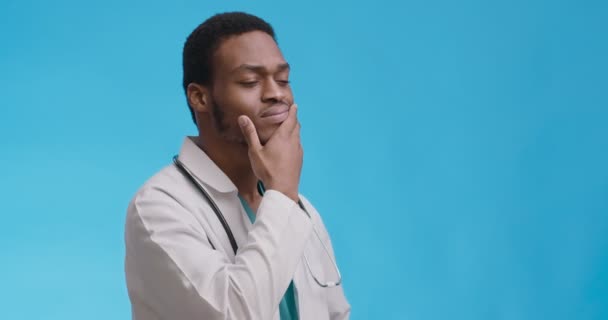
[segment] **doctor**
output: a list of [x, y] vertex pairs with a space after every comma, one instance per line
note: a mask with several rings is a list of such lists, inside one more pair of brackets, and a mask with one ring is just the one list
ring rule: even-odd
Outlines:
[[183, 52], [183, 84], [192, 116], [199, 132], [198, 136], [185, 138], [179, 154], [174, 161], [147, 181], [134, 196], [128, 207], [125, 235], [126, 254], [125, 263], [126, 279], [134, 320], [177, 319], [300, 319], [305, 320], [348, 319], [350, 307], [345, 297], [329, 236], [318, 213], [309, 201], [298, 192], [303, 153], [300, 141], [300, 126], [289, 81], [290, 68], [278, 47], [272, 27], [260, 18], [244, 13], [233, 12], [215, 15], [196, 28], [187, 39]]

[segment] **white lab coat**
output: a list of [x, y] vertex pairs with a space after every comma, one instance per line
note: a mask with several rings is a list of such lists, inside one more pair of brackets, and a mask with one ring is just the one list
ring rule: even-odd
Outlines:
[[318, 213], [306, 198], [300, 196], [312, 219], [293, 201], [278, 191], [267, 190], [258, 209], [255, 224], [251, 224], [237, 195], [237, 189], [231, 181], [190, 138], [186, 138], [178, 157], [201, 183], [217, 204], [231, 228], [239, 248], [236, 257], [223, 227], [206, 200], [172, 163], [146, 182], [136, 194], [128, 207], [125, 231], [126, 254], [125, 267], [127, 285], [132, 307], [132, 317], [137, 320], [246, 319], [279, 319], [278, 306], [289, 284], [293, 279], [300, 320], [349, 319], [350, 306], [344, 295], [342, 287], [322, 288], [312, 278], [304, 262], [303, 253], [307, 255], [312, 269], [320, 280], [335, 281], [337, 277], [332, 264], [313, 231], [313, 224], [335, 259], [329, 236]]

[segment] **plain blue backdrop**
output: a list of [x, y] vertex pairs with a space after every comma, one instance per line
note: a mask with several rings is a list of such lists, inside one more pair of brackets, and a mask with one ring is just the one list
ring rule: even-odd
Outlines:
[[181, 49], [188, 34], [205, 19], [216, 12], [242, 10], [262, 16], [275, 27], [282, 50], [292, 66], [292, 83], [300, 111], [305, 157], [301, 189], [323, 215], [333, 239], [354, 319], [608, 319], [608, 6], [606, 1], [342, 1], [271, 2], [267, 1], [34, 1], [0, 0], [0, 190], [2, 226], [0, 234], [0, 319], [130, 319], [130, 308], [123, 275], [123, 229], [126, 206], [138, 187], [177, 154], [184, 135], [195, 134], [181, 86]]

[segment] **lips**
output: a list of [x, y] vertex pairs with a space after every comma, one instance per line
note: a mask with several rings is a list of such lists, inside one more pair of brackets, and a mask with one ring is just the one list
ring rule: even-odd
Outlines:
[[270, 117], [278, 115], [285, 113], [289, 111], [289, 106], [283, 104], [281, 105], [277, 105], [270, 107], [264, 111], [261, 115], [262, 118]]

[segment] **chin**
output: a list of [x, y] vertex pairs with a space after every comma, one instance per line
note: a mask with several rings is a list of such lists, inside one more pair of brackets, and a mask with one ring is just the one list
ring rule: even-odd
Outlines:
[[264, 145], [268, 142], [270, 138], [268, 137], [261, 137], [260, 135], [260, 142], [263, 146]]
[[268, 127], [263, 130], [258, 130], [258, 134], [261, 144], [263, 145], [267, 143], [275, 132], [277, 130], [278, 126], [270, 128]]

